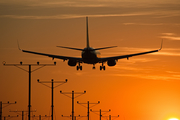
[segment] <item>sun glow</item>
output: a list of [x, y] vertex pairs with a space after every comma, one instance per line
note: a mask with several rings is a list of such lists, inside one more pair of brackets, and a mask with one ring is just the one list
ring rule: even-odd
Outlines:
[[170, 120], [180, 120], [176, 118], [169, 118], [171, 119], [167, 119]]

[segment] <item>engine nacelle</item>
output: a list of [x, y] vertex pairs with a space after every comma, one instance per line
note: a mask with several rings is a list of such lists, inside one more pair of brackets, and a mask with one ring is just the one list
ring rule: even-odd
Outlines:
[[107, 62], [108, 66], [115, 66], [116, 65], [116, 61], [114, 60], [108, 60]]
[[68, 63], [69, 66], [76, 66], [77, 62], [76, 60], [69, 60]]

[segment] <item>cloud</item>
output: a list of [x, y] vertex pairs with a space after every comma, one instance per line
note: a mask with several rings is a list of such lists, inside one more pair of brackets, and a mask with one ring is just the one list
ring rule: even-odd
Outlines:
[[87, 14], [89, 15], [85, 14], [65, 14], [53, 15], [45, 16], [41, 15], [43, 16], [29, 15], [0, 15], [1, 18], [6, 18], [21, 19], [66, 19], [77, 18], [81, 18], [86, 16], [91, 17], [115, 17], [122, 16], [120, 17], [133, 16], [139, 16], [153, 14], [150, 12], [138, 12], [136, 13], [117, 14]]
[[175, 0], [169, 0], [157, 1], [137, 0], [136, 1], [130, 0], [97, 0], [60, 0], [62, 1], [54, 0], [50, 0], [52, 1], [46, 0], [25, 0], [27, 1], [21, 0], [1, 0], [0, 3], [16, 4], [18, 3], [25, 4], [29, 6], [39, 6], [50, 7], [54, 7], [58, 6], [59, 7], [63, 6], [67, 7], [71, 6], [72, 7], [99, 7], [103, 6], [110, 7], [127, 7], [125, 8], [139, 7], [137, 8], [141, 7], [145, 8], [150, 7], [155, 7], [164, 5], [168, 5], [169, 8], [169, 5], [178, 5], [179, 3], [179, 1]]
[[134, 77], [143, 79], [156, 80], [163, 80], [167, 81], [172, 80], [179, 80], [180, 79], [180, 75], [168, 75], [170, 76], [166, 75], [167, 76], [163, 75], [154, 75], [140, 74], [109, 74], [112, 76], [129, 77]]
[[161, 38], [163, 38], [171, 40], [178, 40], [179, 42], [180, 38], [180, 37], [170, 36], [161, 36]]
[[122, 23], [125, 25], [137, 25], [140, 26], [138, 25], [149, 26], [155, 26], [164, 25], [164, 23]]
[[133, 71], [149, 71], [150, 69], [143, 68], [139, 68], [130, 66], [123, 66], [117, 65], [113, 68], [112, 69], [124, 70]]
[[77, 18], [84, 17], [86, 16], [78, 15], [60, 15], [46, 16], [33, 16], [19, 15], [2, 15], [0, 16], [1, 18], [5, 18], [20, 19], [64, 19]]
[[180, 37], [178, 36], [174, 36], [177, 34], [173, 33], [161, 33], [162, 35], [160, 38], [171, 40], [174, 40], [179, 41], [180, 39]]
[[174, 33], [160, 33], [163, 35], [167, 36], [176, 35]]

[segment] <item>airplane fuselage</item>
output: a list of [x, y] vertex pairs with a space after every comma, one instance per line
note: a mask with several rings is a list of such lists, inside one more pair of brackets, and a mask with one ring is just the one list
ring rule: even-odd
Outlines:
[[88, 47], [84, 48], [81, 55], [82, 55], [83, 62], [89, 64], [94, 64], [98, 63], [98, 57], [100, 53], [96, 50], [94, 50], [94, 49], [90, 47], [86, 48]]

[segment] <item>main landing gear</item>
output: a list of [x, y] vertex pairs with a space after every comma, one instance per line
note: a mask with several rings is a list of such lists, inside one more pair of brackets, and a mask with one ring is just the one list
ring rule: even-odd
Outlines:
[[101, 67], [100, 65], [100, 70], [103, 70], [101, 69], [105, 70], [105, 65], [104, 67], [103, 62]]
[[93, 64], [93, 69], [95, 69], [95, 64]]
[[77, 65], [77, 70], [80, 70], [78, 69], [82, 70], [82, 65], [81, 67], [80, 62], [78, 66]]

